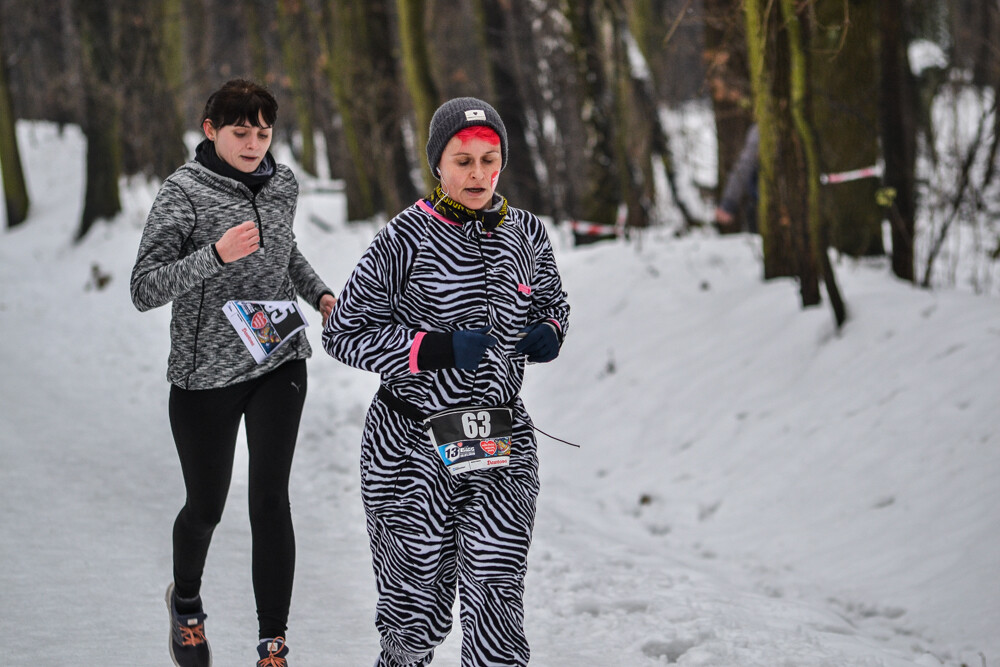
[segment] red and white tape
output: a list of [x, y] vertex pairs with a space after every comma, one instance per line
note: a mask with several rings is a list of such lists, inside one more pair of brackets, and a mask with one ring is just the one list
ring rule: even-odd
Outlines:
[[615, 225], [592, 223], [573, 220], [570, 223], [570, 227], [573, 232], [580, 235], [589, 236], [612, 235], [617, 235], [619, 228]]
[[821, 184], [833, 184], [857, 180], [872, 177], [880, 177], [883, 172], [883, 167], [880, 163], [868, 167], [842, 172], [827, 174], [820, 174], [820, 180]]

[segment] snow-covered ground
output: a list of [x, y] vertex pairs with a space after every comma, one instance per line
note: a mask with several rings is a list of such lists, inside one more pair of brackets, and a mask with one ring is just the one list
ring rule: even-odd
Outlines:
[[[852, 316], [844, 331], [836, 333], [828, 306], [802, 311], [792, 281], [762, 282], [756, 238], [648, 233], [639, 243], [573, 249], [556, 229], [557, 254], [573, 308], [570, 335], [556, 363], [529, 367], [524, 397], [540, 429], [582, 445], [577, 450], [540, 435], [543, 484], [527, 583], [526, 622], [535, 664], [550, 667], [646, 665], [800, 667], [1000, 666], [1000, 308], [996, 297], [919, 290], [891, 278], [885, 261], [841, 262], [835, 267]], [[139, 314], [130, 303], [127, 281], [154, 186], [135, 184], [123, 191], [125, 212], [112, 223], [101, 223], [79, 246], [70, 243], [81, 209], [83, 141], [78, 129], [34, 124], [19, 127], [33, 209], [27, 225], [0, 233], [0, 490], [0, 630], [5, 664], [40, 666], [167, 664], [167, 626], [162, 594], [170, 576], [170, 527], [184, 494], [167, 422], [165, 370], [169, 308]], [[320, 351], [318, 317], [312, 314], [310, 388], [291, 482], [299, 561], [289, 629], [292, 666], [368, 666], [375, 657], [374, 588], [359, 492], [357, 461], [362, 420], [378, 378], [333, 362]], [[210, 553], [203, 592], [216, 660], [221, 667], [253, 664], [256, 635], [246, 513], [245, 452], [240, 452], [230, 502]], [[345, 224], [337, 195], [307, 192], [299, 205], [299, 246], [331, 286], [340, 287], [376, 228], [369, 224]], [[435, 665], [458, 665], [458, 629], [438, 652]]]

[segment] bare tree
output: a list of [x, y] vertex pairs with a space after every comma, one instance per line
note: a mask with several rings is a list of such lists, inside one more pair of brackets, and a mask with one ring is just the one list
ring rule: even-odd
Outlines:
[[[744, 145], [746, 136], [754, 120], [747, 55], [745, 21], [741, 12], [741, 0], [704, 0], [705, 47], [703, 57], [707, 67], [706, 82], [712, 102], [718, 148], [717, 175], [718, 191], [715, 198], [721, 197], [721, 190]], [[743, 225], [737, 224], [732, 226], [733, 231], [738, 231]]]
[[782, 17], [787, 31], [790, 87], [790, 108], [792, 123], [800, 143], [805, 165], [806, 209], [805, 213], [808, 248], [799, 251], [804, 255], [800, 260], [800, 281], [803, 306], [814, 305], [819, 302], [818, 289], [814, 294], [807, 289], [807, 283], [813, 280], [811, 273], [818, 269], [822, 273], [838, 327], [846, 321], [846, 310], [838, 288], [827, 252], [828, 228], [821, 216], [819, 187], [820, 179], [819, 148], [812, 117], [811, 100], [810, 72], [807, 46], [808, 40], [806, 28], [798, 17], [794, 0], [781, 0]]
[[368, 108], [368, 122], [373, 145], [378, 154], [377, 177], [380, 189], [379, 201], [383, 210], [390, 214], [410, 204], [419, 196], [412, 177], [414, 164], [422, 165], [426, 161], [419, 149], [414, 160], [409, 159], [405, 137], [410, 127], [412, 112], [403, 93], [402, 69], [398, 60], [398, 53], [384, 46], [395, 42], [393, 3], [389, 0], [368, 0], [365, 4], [366, 48], [370, 55], [374, 75], [369, 78], [372, 101]]
[[122, 172], [121, 105], [117, 83], [121, 79], [117, 48], [120, 25], [120, 11], [115, 2], [90, 2], [86, 0], [76, 0], [75, 7], [80, 26], [84, 80], [84, 133], [87, 139], [86, 182], [83, 213], [76, 237], [82, 239], [96, 220], [115, 216], [121, 209], [118, 179]]
[[502, 190], [518, 206], [540, 213], [551, 213], [551, 204], [544, 201], [541, 184], [534, 166], [534, 157], [527, 140], [530, 121], [523, 89], [517, 78], [517, 52], [524, 48], [524, 35], [529, 34], [518, 21], [513, 8], [491, 0], [476, 0], [479, 40], [490, 64], [485, 73], [484, 88], [490, 92], [485, 96], [492, 101], [504, 122], [508, 136], [508, 166], [504, 173]]
[[809, 113], [808, 63], [805, 46], [806, 30], [800, 22], [792, 0], [773, 3], [762, 0], [747, 0], [745, 7], [748, 48], [755, 112], [760, 134], [760, 160], [758, 225], [763, 241], [765, 278], [794, 276], [798, 279], [802, 306], [820, 303], [818, 276], [825, 250], [822, 235], [818, 240], [818, 158]]
[[[412, 103], [416, 119], [416, 146], [420, 148], [427, 144], [429, 123], [434, 112], [441, 100], [431, 74], [430, 57], [427, 45], [427, 32], [424, 24], [426, 0], [396, 0], [404, 78]], [[434, 181], [425, 160], [420, 160], [427, 190], [432, 188]]]
[[691, 1], [687, 2], [673, 21], [668, 24], [669, 28], [665, 34], [653, 27], [662, 23], [655, 20], [659, 13], [656, 1], [643, 0], [626, 3], [629, 31], [642, 59], [641, 66], [633, 65], [630, 69], [632, 104], [626, 104], [626, 108], [634, 108], [633, 123], [635, 127], [628, 132], [629, 136], [640, 135], [645, 139], [630, 147], [630, 153], [637, 156], [642, 175], [641, 182], [634, 182], [633, 189], [641, 190], [640, 205], [648, 209], [645, 214], [647, 224], [659, 218], [654, 209], [656, 197], [653, 169], [654, 160], [661, 161], [671, 196], [683, 219], [685, 229], [701, 224], [694, 217], [681, 197], [668, 132], [661, 122], [660, 107], [669, 97], [659, 91], [659, 87], [664, 85], [664, 75], [656, 75], [664, 69], [664, 62], [657, 55], [676, 32]]
[[347, 187], [348, 209], [351, 219], [363, 219], [380, 212], [392, 213], [411, 203], [418, 196], [411, 177], [411, 161], [406, 149], [404, 128], [409, 119], [409, 109], [395, 53], [385, 45], [392, 43], [393, 5], [389, 0], [345, 0], [337, 3], [323, 2], [325, 51], [328, 55], [326, 73], [338, 115], [344, 155], [343, 166]]
[[361, 121], [355, 108], [357, 98], [352, 95], [353, 85], [362, 59], [354, 57], [352, 37], [362, 19], [361, 8], [356, 1], [335, 3], [330, 0], [321, 2], [323, 31], [323, 49], [326, 54], [325, 71], [339, 118], [339, 131], [336, 137], [330, 136], [327, 144], [334, 144], [330, 139], [339, 140], [333, 145], [328, 145], [328, 151], [333, 152], [335, 148], [342, 148], [341, 173], [345, 181], [348, 216], [353, 219], [362, 219], [370, 217], [377, 211], [375, 184], [369, 170]]
[[570, 27], [572, 54], [575, 60], [577, 81], [580, 91], [580, 107], [585, 133], [580, 139], [587, 153], [582, 169], [583, 177], [579, 199], [573, 203], [578, 218], [599, 224], [611, 225], [616, 222], [618, 207], [623, 198], [621, 164], [616, 153], [615, 101], [616, 97], [612, 82], [616, 67], [612, 42], [616, 39], [610, 17], [603, 2], [594, 3], [583, 0], [570, 0], [564, 4]]
[[802, 190], [789, 186], [785, 177], [792, 169], [783, 170], [780, 161], [781, 155], [794, 156], [793, 152], [783, 139], [788, 136], [788, 119], [781, 116], [780, 99], [787, 98], [787, 81], [776, 71], [778, 62], [775, 55], [779, 20], [777, 9], [761, 0], [747, 0], [745, 4], [749, 64], [754, 103], [754, 114], [760, 131], [760, 148], [758, 226], [763, 242], [765, 279], [797, 275], [797, 269], [790, 215], [781, 195]]
[[20, 157], [16, 133], [16, 118], [14, 114], [6, 71], [6, 60], [4, 56], [3, 23], [3, 12], [0, 10], [0, 168], [3, 174], [3, 186], [5, 197], [7, 223], [8, 227], [16, 227], [26, 219], [30, 207], [30, 203]]
[[[876, 165], [880, 155], [878, 93], [878, 3], [864, 2], [812, 3], [807, 18], [817, 24], [810, 41], [812, 55], [810, 85], [816, 100], [813, 110], [822, 170], [827, 173], [841, 173]], [[832, 182], [823, 188], [822, 213], [824, 224], [830, 230], [830, 245], [851, 256], [872, 256], [885, 254], [882, 239], [882, 212], [876, 203], [876, 192], [880, 185], [878, 178], [871, 177], [839, 182]]]
[[[148, 0], [141, 3], [126, 3], [121, 6], [121, 42], [117, 52], [120, 59], [117, 77], [123, 108], [134, 111], [121, 115], [122, 170], [125, 175], [146, 174], [164, 179], [188, 158], [183, 138], [184, 127], [178, 95], [182, 68], [178, 7], [174, 4], [175, 0]], [[159, 131], [150, 133], [149, 126], [155, 126]]]
[[262, 3], [258, 0], [253, 0], [243, 4], [247, 29], [247, 37], [251, 67], [251, 72], [254, 80], [263, 83], [268, 82], [270, 71], [266, 35], [268, 31], [268, 24], [263, 11]]
[[311, 89], [312, 79], [310, 69], [316, 58], [310, 58], [309, 45], [316, 42], [310, 40], [309, 29], [315, 22], [310, 13], [310, 7], [300, 0], [279, 0], [277, 13], [281, 42], [281, 50], [292, 96], [300, 142], [297, 158], [307, 174], [317, 175], [317, 167], [315, 137], [315, 124], [312, 102], [315, 93]]
[[880, 59], [881, 65], [880, 126], [885, 164], [884, 180], [887, 187], [892, 188], [894, 195], [888, 203], [890, 220], [892, 225], [892, 270], [895, 275], [905, 280], [914, 281], [914, 243], [916, 208], [915, 191], [916, 130], [914, 87], [906, 52], [906, 42], [899, 17], [903, 4], [902, 0], [883, 0], [880, 4]]

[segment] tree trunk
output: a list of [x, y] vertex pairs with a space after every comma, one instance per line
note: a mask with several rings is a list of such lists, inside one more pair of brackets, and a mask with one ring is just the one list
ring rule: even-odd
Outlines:
[[218, 88], [220, 83], [217, 77], [211, 56], [211, 46], [215, 38], [214, 32], [211, 28], [212, 15], [206, 4], [207, 0], [181, 0], [188, 61], [186, 66], [185, 85], [188, 90], [198, 91], [199, 95], [192, 95], [185, 100], [184, 115], [188, 122], [193, 123], [200, 129], [205, 102], [210, 93]]
[[82, 239], [98, 219], [111, 218], [121, 211], [118, 179], [121, 174], [121, 130], [119, 94], [115, 85], [118, 80], [117, 57], [117, 20], [119, 10], [111, 3], [77, 0], [76, 9], [81, 25], [82, 64], [84, 73], [84, 133], [87, 139], [86, 184], [82, 217], [76, 236], [77, 240]]
[[759, 225], [764, 247], [765, 278], [792, 276], [798, 277], [803, 308], [820, 303], [819, 274], [822, 270], [838, 326], [846, 319], [846, 312], [826, 252], [827, 238], [820, 211], [820, 169], [818, 145], [812, 119], [809, 57], [807, 47], [809, 26], [803, 24], [796, 10], [796, 0], [781, 0], [776, 4], [766, 0], [746, 0], [745, 10], [752, 85], [760, 138]]
[[[815, 3], [816, 20], [821, 28], [812, 35], [811, 83], [817, 103], [814, 107], [815, 126], [818, 130], [821, 169], [827, 173], [837, 173], [876, 165], [880, 152], [878, 126], [878, 5], [870, 0], [851, 0], [847, 2]], [[822, 215], [834, 247], [853, 257], [883, 255], [881, 212], [876, 203], [876, 192], [880, 184], [876, 177], [825, 185], [822, 203]]]
[[[355, 16], [352, 3], [336, 3], [332, 0], [325, 0], [321, 3], [323, 32], [323, 50], [326, 54], [326, 74], [340, 122], [339, 137], [342, 150], [347, 154], [341, 165], [347, 203], [348, 219], [367, 219], [375, 214], [374, 187], [368, 174], [358, 121], [355, 117], [352, 95], [353, 48], [348, 36], [356, 30], [352, 22]], [[334, 146], [329, 146], [327, 150], [332, 151]]]
[[800, 272], [802, 303], [804, 307], [819, 304], [820, 296], [817, 281], [817, 272], [822, 272], [838, 328], [846, 321], [846, 310], [827, 253], [827, 239], [826, 226], [820, 206], [820, 177], [819, 150], [812, 119], [809, 58], [806, 48], [808, 41], [796, 12], [794, 0], [781, 0], [783, 18], [788, 34], [790, 69], [791, 112], [793, 123], [805, 157], [805, 181], [807, 196], [806, 224], [802, 232], [809, 242], [809, 250], [803, 254]]
[[998, 35], [1000, 35], [1000, 5], [994, 0], [979, 0], [978, 36], [976, 40], [977, 50], [972, 80], [982, 87], [993, 86], [996, 95], [996, 84], [998, 80], [998, 69], [1000, 69], [1000, 50], [997, 45]]
[[778, 58], [776, 51], [778, 18], [776, 9], [764, 0], [745, 0], [745, 13], [749, 63], [755, 115], [760, 133], [760, 166], [758, 180], [759, 195], [757, 218], [763, 246], [764, 279], [797, 275], [797, 263], [793, 243], [791, 220], [785, 201], [790, 189], [784, 175], [794, 169], [794, 164], [783, 164], [782, 158], [794, 155], [793, 147], [784, 145], [782, 138], [790, 136], [787, 123], [779, 114], [780, 93], [774, 88], [782, 77], [775, 71]]
[[[746, 28], [739, 9], [739, 3], [733, 0], [704, 0], [705, 12], [705, 47], [703, 58], [707, 65], [706, 81], [712, 101], [718, 146], [717, 151], [716, 200], [720, 200], [727, 177], [735, 164], [744, 144], [747, 133], [754, 120], [747, 57]], [[737, 231], [745, 226], [742, 220], [732, 227]]]
[[342, 140], [347, 156], [345, 172], [349, 217], [353, 219], [369, 218], [380, 212], [391, 215], [413, 202], [418, 195], [411, 177], [411, 162], [406, 149], [404, 127], [407, 117], [402, 98], [402, 84], [393, 51], [384, 46], [393, 42], [390, 0], [346, 0], [323, 3], [326, 41], [325, 52], [329, 54], [327, 72], [340, 120]]
[[[364, 126], [376, 160], [369, 162], [369, 168], [374, 170], [373, 177], [378, 186], [376, 201], [378, 208], [390, 215], [413, 203], [419, 195], [411, 177], [411, 164], [406, 149], [403, 130], [407, 117], [400, 92], [403, 88], [393, 51], [384, 47], [394, 42], [391, 27], [391, 8], [389, 0], [354, 0], [364, 28], [364, 40], [358, 47], [358, 53], [366, 53], [369, 66], [367, 71], [353, 70], [357, 90], [364, 86], [365, 109]], [[418, 163], [424, 163], [423, 152], [418, 150]]]
[[817, 144], [810, 118], [809, 97], [809, 69], [807, 59], [805, 31], [795, 11], [794, 0], [781, 0], [781, 10], [788, 53], [789, 103], [788, 107], [801, 161], [794, 174], [788, 174], [789, 180], [801, 186], [795, 199], [799, 205], [791, 212], [798, 248], [800, 292], [803, 307], [815, 305], [820, 302], [817, 267], [822, 264], [821, 254], [826, 253], [819, 236], [821, 220], [819, 189], [819, 162]]
[[163, 19], [162, 34], [164, 42], [163, 53], [163, 61], [166, 88], [173, 99], [177, 121], [180, 125], [181, 149], [186, 160], [187, 150], [183, 142], [183, 136], [188, 123], [185, 103], [187, 58], [185, 50], [185, 38], [186, 23], [183, 7], [183, 0], [163, 0]]
[[949, 61], [954, 68], [964, 70], [972, 73], [972, 84], [979, 87], [991, 86], [994, 80], [990, 72], [990, 67], [997, 57], [998, 35], [1000, 28], [1000, 5], [994, 0], [950, 0], [946, 3], [950, 30], [951, 43]]
[[298, 161], [306, 173], [315, 176], [317, 172], [315, 133], [316, 124], [313, 119], [311, 81], [309, 70], [313, 61], [308, 55], [308, 25], [312, 23], [309, 16], [310, 9], [299, 0], [278, 0], [278, 21], [281, 38], [281, 51], [292, 94], [297, 127], [301, 140]]
[[[179, 6], [168, 7], [168, 0], [149, 0], [141, 3], [124, 3], [121, 10], [122, 33], [118, 51], [120, 60], [118, 85], [121, 91], [123, 109], [143, 109], [142, 113], [123, 114], [122, 119], [122, 170], [125, 175], [145, 174], [164, 179], [187, 160], [187, 152], [183, 139], [184, 127], [176, 92], [181, 89], [171, 86], [183, 76], [176, 70], [184, 66], [178, 57], [183, 45], [169, 42], [170, 37], [181, 39], [177, 25]], [[158, 132], [149, 132], [149, 126], [157, 126]]]
[[881, 96], [880, 101], [881, 115], [880, 122], [885, 163], [884, 184], [896, 192], [889, 209], [892, 234], [892, 270], [897, 277], [911, 282], [915, 280], [914, 258], [915, 202], [916, 121], [914, 117], [915, 91], [906, 54], [906, 42], [899, 19], [903, 8], [903, 0], [881, 0], [880, 7]]
[[488, 81], [489, 99], [503, 120], [508, 134], [508, 162], [499, 187], [514, 205], [539, 213], [551, 213], [542, 195], [539, 178], [535, 169], [533, 155], [527, 140], [529, 122], [521, 87], [518, 83], [514, 66], [516, 55], [512, 52], [523, 47], [517, 42], [515, 30], [511, 28], [513, 10], [491, 0], [477, 0], [477, 8], [479, 40], [489, 60]]
[[2, 170], [7, 222], [7, 226], [11, 228], [18, 226], [26, 219], [30, 204], [19, 151], [16, 133], [16, 124], [6, 71], [6, 60], [3, 56], [2, 29], [2, 22], [0, 22], [0, 170]]
[[621, 179], [622, 198], [626, 206], [625, 233], [629, 234], [631, 228], [644, 228], [649, 226], [654, 216], [655, 191], [653, 173], [653, 128], [659, 124], [658, 111], [653, 101], [652, 84], [647, 63], [641, 62], [645, 75], [636, 75], [633, 60], [643, 58], [642, 54], [632, 55], [630, 51], [634, 39], [629, 32], [626, 13], [612, 1], [607, 8], [612, 38], [610, 43], [614, 97], [613, 115], [615, 146]]
[[[439, 103], [437, 89], [432, 77], [423, 19], [425, 14], [425, 0], [396, 0], [405, 83], [414, 107], [415, 117], [418, 155], [422, 154], [422, 150], [427, 143], [430, 120]], [[431, 190], [436, 182], [430, 171], [430, 167], [421, 160], [426, 190]]]
[[247, 43], [251, 64], [251, 69], [254, 80], [263, 85], [268, 84], [269, 74], [267, 47], [264, 37], [266, 33], [266, 24], [261, 12], [258, 0], [251, 0], [241, 5], [245, 13], [245, 18], [247, 26]]
[[[632, 84], [635, 107], [643, 121], [641, 130], [648, 139], [648, 158], [646, 165], [644, 196], [651, 204], [656, 201], [652, 165], [653, 158], [660, 160], [664, 169], [670, 194], [679, 211], [684, 222], [684, 230], [699, 225], [680, 196], [668, 133], [661, 122], [659, 102], [664, 96], [656, 89], [658, 78], [654, 73], [655, 54], [659, 51], [659, 42], [667, 37], [649, 25], [654, 19], [654, 9], [650, 0], [643, 0], [630, 3], [628, 26], [651, 75], [647, 78], [634, 78]], [[651, 220], [654, 216], [651, 211], [648, 216]]]
[[571, 42], [576, 60], [581, 109], [586, 135], [580, 138], [586, 147], [581, 198], [569, 203], [577, 218], [596, 224], [613, 225], [616, 221], [619, 203], [623, 200], [622, 176], [615, 146], [617, 141], [614, 120], [615, 95], [608, 70], [610, 48], [604, 46], [603, 34], [607, 34], [610, 27], [601, 2], [596, 6], [587, 0], [569, 0], [565, 5], [571, 33]]

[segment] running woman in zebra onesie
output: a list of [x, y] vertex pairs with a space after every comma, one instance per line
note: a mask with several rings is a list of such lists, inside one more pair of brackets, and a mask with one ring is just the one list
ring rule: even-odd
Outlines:
[[507, 132], [498, 114], [489, 104], [474, 98], [456, 98], [442, 105], [431, 119], [426, 158], [440, 184], [431, 195], [402, 211], [378, 234], [355, 267], [323, 332], [324, 347], [332, 356], [349, 365], [381, 374], [381, 386], [368, 412], [362, 440], [361, 480], [378, 594], [376, 625], [382, 639], [377, 667], [426, 666], [452, 627], [452, 607], [458, 590], [462, 633], [462, 666], [470, 667], [527, 665], [530, 653], [523, 627], [523, 585], [539, 486], [536, 443], [528, 414], [518, 396], [526, 363], [555, 360], [567, 329], [569, 308], [545, 229], [536, 215], [512, 207], [494, 191], [507, 158]]

